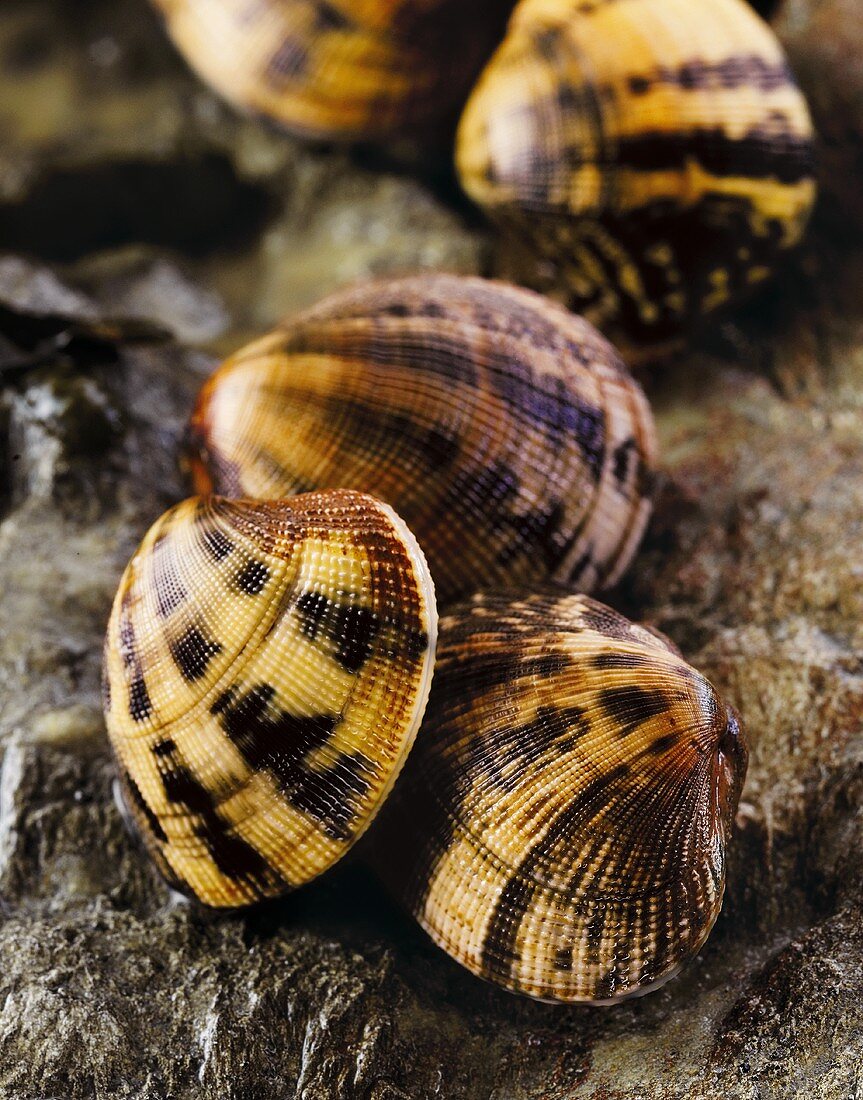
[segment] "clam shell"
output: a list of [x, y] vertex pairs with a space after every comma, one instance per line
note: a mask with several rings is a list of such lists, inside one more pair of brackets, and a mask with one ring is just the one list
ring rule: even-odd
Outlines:
[[369, 284], [334, 296], [234, 355], [204, 386], [191, 421], [192, 466], [198, 490], [267, 498], [315, 488], [353, 486], [387, 500], [404, 518], [424, 548], [441, 601], [490, 585], [556, 579], [589, 591], [615, 582], [632, 558], [648, 518], [656, 455], [654, 424], [645, 398], [610, 346], [588, 323], [529, 291], [474, 278], [428, 275]]
[[475, 76], [501, 36], [510, 0], [482, 0], [466, 7], [460, 0], [249, 0], [153, 0], [164, 16], [171, 38], [200, 76], [225, 98], [246, 109], [268, 116], [289, 130], [304, 135], [341, 139], [380, 137], [412, 127], [433, 125], [459, 109]]
[[472, 93], [458, 130], [458, 170], [465, 189], [490, 215], [544, 257], [550, 276], [538, 278], [542, 289], [552, 289], [633, 355], [646, 346], [658, 351], [676, 344], [704, 315], [744, 297], [772, 271], [782, 252], [800, 241], [814, 200], [811, 119], [775, 34], [742, 0], [521, 0], [506, 36]]
[[606, 1002], [648, 991], [674, 975], [703, 944], [719, 912], [724, 889], [726, 844], [745, 774], [748, 753], [736, 717], [711, 686], [667, 641], [587, 597], [546, 593], [531, 595], [480, 595], [442, 616], [434, 685], [416, 748], [375, 831], [378, 866], [437, 944], [476, 975], [542, 1000]]
[[274, 896], [311, 879], [335, 862], [361, 834], [386, 796], [412, 744], [425, 704], [432, 673], [436, 623], [433, 588], [421, 550], [407, 528], [388, 506], [360, 493], [328, 492], [268, 503], [192, 498], [171, 509], [151, 528], [123, 575], [110, 618], [104, 656], [104, 708], [125, 801], [158, 867], [172, 884], [210, 906], [233, 907]]

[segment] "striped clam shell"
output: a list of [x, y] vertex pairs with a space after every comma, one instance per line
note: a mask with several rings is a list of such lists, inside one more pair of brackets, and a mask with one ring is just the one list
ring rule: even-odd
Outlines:
[[472, 972], [502, 986], [542, 1000], [604, 1003], [651, 990], [672, 976], [703, 944], [720, 910], [724, 887], [726, 846], [745, 774], [748, 752], [735, 715], [704, 677], [686, 663], [668, 642], [588, 597], [546, 593], [479, 595], [441, 617], [435, 680], [418, 744], [374, 832], [382, 875], [394, 886], [434, 941]]
[[633, 356], [658, 353], [678, 344], [704, 315], [746, 296], [769, 275], [784, 251], [800, 242], [814, 198], [812, 121], [775, 34], [742, 0], [524, 0], [516, 8], [506, 38], [475, 87], [459, 127], [457, 158], [461, 182], [476, 202], [546, 263], [538, 284], [564, 298]]
[[361, 834], [388, 793], [413, 741], [425, 704], [432, 673], [436, 623], [433, 589], [421, 550], [403, 522], [385, 505], [364, 494], [336, 491], [269, 503], [192, 498], [171, 509], [151, 528], [123, 575], [113, 607], [105, 645], [103, 690], [106, 720], [126, 804], [162, 874], [174, 885], [212, 907], [235, 907], [280, 894], [311, 879], [336, 861]]
[[204, 386], [190, 424], [191, 462], [197, 489], [231, 496], [276, 497], [314, 488], [355, 487], [387, 501], [403, 516], [426, 553], [441, 602], [489, 585], [556, 579], [589, 591], [614, 583], [629, 563], [648, 519], [656, 451], [653, 419], [642, 392], [609, 345], [588, 323], [532, 292], [476, 278], [427, 275], [374, 283], [336, 294], [235, 354]]
[[459, 0], [154, 0], [176, 45], [200, 76], [224, 97], [239, 106], [271, 118], [289, 130], [302, 135], [336, 139], [377, 138], [419, 126], [434, 129], [443, 121], [453, 120], [476, 75], [501, 36], [511, 0], [477, 0], [467, 6]]

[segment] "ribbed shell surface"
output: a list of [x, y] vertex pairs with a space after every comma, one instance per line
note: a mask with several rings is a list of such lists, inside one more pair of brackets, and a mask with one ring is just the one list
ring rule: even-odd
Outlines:
[[628, 351], [639, 346], [671, 346], [703, 315], [746, 295], [769, 274], [782, 252], [800, 241], [814, 198], [811, 118], [775, 35], [743, 0], [521, 0], [506, 36], [471, 95], [460, 125], [457, 157], [461, 181], [476, 202], [550, 261], [552, 271], [542, 288], [552, 288]]
[[556, 579], [589, 591], [615, 582], [630, 561], [648, 519], [656, 451], [653, 420], [644, 396], [609, 344], [589, 324], [531, 292], [479, 279], [453, 276], [422, 276], [372, 284], [336, 295], [233, 356], [204, 386], [191, 421], [192, 463], [198, 490], [265, 498], [316, 488], [352, 486], [387, 500], [406, 521], [424, 549], [442, 602], [489, 585]]
[[203, 79], [233, 103], [270, 117], [291, 131], [306, 135], [340, 139], [379, 137], [411, 127], [433, 124], [459, 108], [481, 66], [499, 40], [511, 0], [481, 0], [468, 6], [457, 0], [257, 0], [154, 0], [176, 45]]
[[421, 551], [402, 521], [386, 505], [359, 493], [334, 492], [303, 495], [288, 502], [262, 503], [193, 498], [171, 509], [152, 527], [125, 571], [112, 610], [105, 646], [103, 689], [106, 723], [117, 760], [123, 797], [160, 870], [171, 883], [209, 906], [234, 907], [281, 893], [314, 877], [338, 859], [362, 832], [386, 795], [409, 750], [424, 709], [433, 662], [436, 615], [433, 590]]
[[379, 866], [438, 945], [476, 974], [512, 990], [545, 1000], [604, 1002], [647, 991], [673, 975], [703, 944], [719, 912], [724, 888], [726, 844], [746, 770], [746, 747], [736, 719], [708, 682], [659, 637], [587, 597], [543, 593], [532, 595], [480, 595], [442, 616], [434, 686], [416, 747], [375, 833]]

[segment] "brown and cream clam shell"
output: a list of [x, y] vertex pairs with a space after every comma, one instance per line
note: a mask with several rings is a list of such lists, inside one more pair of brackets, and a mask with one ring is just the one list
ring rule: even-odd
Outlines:
[[404, 0], [153, 0], [164, 17], [171, 37], [198, 74], [225, 98], [243, 108], [264, 115], [295, 134], [339, 140], [376, 139], [418, 129], [430, 134], [453, 123], [476, 75], [501, 36], [512, 0]]
[[435, 942], [475, 974], [510, 989], [542, 1000], [603, 1003], [648, 991], [673, 976], [702, 946], [720, 910], [725, 882], [726, 849], [746, 770], [747, 750], [736, 714], [665, 639], [587, 597], [549, 592], [541, 594], [488, 594], [454, 607], [441, 618], [436, 674], [426, 715], [416, 747], [375, 832], [378, 866]]
[[656, 454], [655, 428], [646, 399], [608, 342], [586, 322], [532, 292], [480, 279], [446, 275], [426, 275], [372, 283], [336, 294], [233, 355], [204, 386], [190, 424], [191, 456], [197, 491], [269, 499], [311, 489], [342, 487], [364, 490], [391, 504], [413, 530], [427, 557], [442, 602], [486, 586], [556, 580], [589, 592], [615, 583], [632, 558], [649, 515]]
[[173, 507], [151, 528], [125, 571], [114, 604], [104, 648], [104, 708], [125, 802], [160, 870], [171, 883], [209, 906], [234, 907], [280, 894], [313, 878], [341, 857], [366, 827], [385, 798], [411, 746], [425, 706], [434, 660], [436, 615], [433, 587], [418, 543], [390, 507], [363, 494], [333, 490], [270, 503], [193, 498]]
[[459, 176], [466, 191], [525, 253], [511, 263], [523, 278], [556, 295], [586, 316], [632, 356], [655, 355], [679, 344], [708, 314], [744, 299], [772, 273], [784, 253], [800, 241], [814, 201], [813, 132], [808, 110], [776, 36], [743, 0], [520, 0], [506, 36], [473, 91], [460, 123], [457, 153]]

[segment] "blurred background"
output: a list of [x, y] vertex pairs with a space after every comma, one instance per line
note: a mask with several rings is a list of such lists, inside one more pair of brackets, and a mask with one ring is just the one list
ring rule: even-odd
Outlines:
[[5, 0], [0, 23], [0, 248], [61, 265], [81, 285], [104, 288], [120, 313], [154, 315], [184, 339], [212, 343], [229, 331], [258, 331], [296, 307], [309, 303], [336, 286], [375, 274], [430, 268], [472, 272], [488, 265], [483, 238], [454, 185], [446, 146], [340, 149], [292, 140], [264, 121], [244, 119], [210, 92], [188, 69], [164, 33], [159, 17], [145, 0], [53, 0]]

